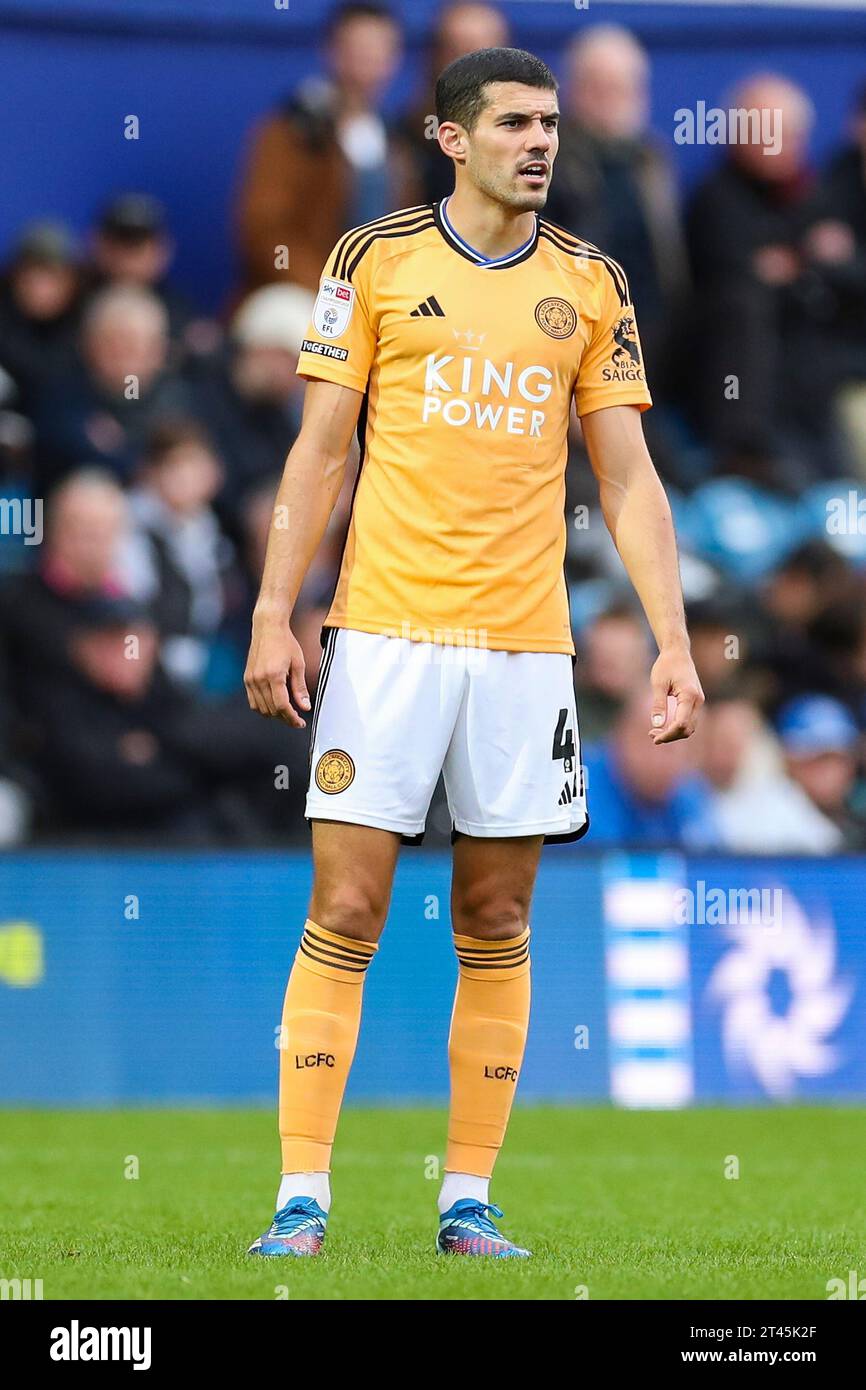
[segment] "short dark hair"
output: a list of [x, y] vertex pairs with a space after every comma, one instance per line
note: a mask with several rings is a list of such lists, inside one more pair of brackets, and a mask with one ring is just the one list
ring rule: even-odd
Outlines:
[[360, 19], [373, 19], [390, 23], [395, 27], [399, 27], [399, 22], [395, 14], [383, 4], [373, 3], [363, 3], [360, 0], [356, 3], [344, 3], [329, 13], [325, 22], [325, 38], [329, 42], [339, 30], [346, 25]]
[[143, 460], [146, 465], [161, 466], [167, 459], [177, 448], [193, 446], [213, 451], [213, 446], [207, 431], [193, 419], [165, 417], [155, 424], [147, 436], [143, 452]]
[[435, 95], [437, 122], [454, 121], [471, 132], [488, 103], [484, 89], [489, 83], [512, 82], [557, 92], [558, 84], [550, 68], [536, 55], [521, 49], [500, 47], [476, 50], [457, 59], [446, 67], [437, 79]]

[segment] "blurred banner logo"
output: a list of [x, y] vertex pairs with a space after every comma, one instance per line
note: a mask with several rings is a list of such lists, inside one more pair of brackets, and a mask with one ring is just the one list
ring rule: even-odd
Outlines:
[[840, 1050], [829, 1041], [847, 1015], [854, 991], [854, 981], [837, 978], [837, 938], [832, 920], [812, 924], [789, 889], [785, 889], [786, 907], [783, 931], [759, 932], [744, 924], [727, 927], [726, 934], [734, 943], [715, 966], [707, 986], [708, 997], [722, 1007], [722, 1046], [730, 1069], [751, 1074], [770, 1098], [787, 1099], [793, 1095], [800, 1079], [830, 1075], [843, 1061]]
[[39, 985], [44, 977], [44, 958], [42, 933], [34, 924], [22, 921], [0, 924], [0, 982], [14, 988], [30, 988]]
[[603, 890], [611, 1099], [625, 1107], [675, 1108], [688, 1104], [694, 1096], [688, 929], [677, 919], [675, 907], [685, 876], [684, 862], [678, 855], [613, 854], [604, 861]]

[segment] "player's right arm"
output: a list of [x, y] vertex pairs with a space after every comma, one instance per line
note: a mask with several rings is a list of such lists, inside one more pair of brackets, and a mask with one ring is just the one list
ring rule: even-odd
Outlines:
[[310, 380], [306, 389], [301, 430], [287, 458], [276, 499], [259, 595], [253, 613], [251, 643], [244, 678], [250, 708], [265, 716], [280, 717], [295, 728], [306, 725], [299, 712], [310, 709], [302, 650], [291, 630], [291, 617], [300, 587], [320, 543], [342, 487], [347, 459], [364, 392], [332, 381]]

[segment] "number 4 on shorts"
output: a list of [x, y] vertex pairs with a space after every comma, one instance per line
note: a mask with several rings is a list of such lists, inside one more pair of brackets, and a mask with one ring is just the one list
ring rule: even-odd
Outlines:
[[575, 750], [573, 735], [571, 729], [565, 729], [569, 711], [563, 707], [559, 712], [556, 728], [554, 733], [552, 755], [553, 760], [563, 759], [564, 763], [564, 770], [567, 774], [573, 770]]

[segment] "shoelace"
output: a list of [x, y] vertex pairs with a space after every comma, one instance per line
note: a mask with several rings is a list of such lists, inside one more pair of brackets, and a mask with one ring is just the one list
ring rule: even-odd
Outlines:
[[495, 1226], [488, 1213], [499, 1219], [503, 1218], [504, 1212], [494, 1204], [477, 1202], [457, 1214], [457, 1220], [461, 1222], [468, 1219], [476, 1231], [500, 1241], [505, 1239], [502, 1234]]
[[314, 1199], [310, 1198], [303, 1198], [292, 1202], [280, 1212], [274, 1221], [272, 1229], [274, 1233], [280, 1235], [293, 1234], [308, 1227], [320, 1224], [321, 1219], [313, 1209]]

